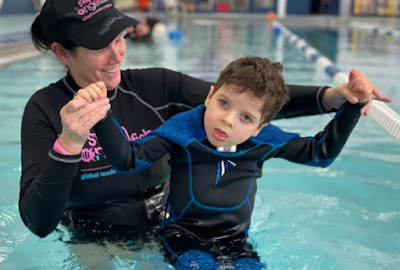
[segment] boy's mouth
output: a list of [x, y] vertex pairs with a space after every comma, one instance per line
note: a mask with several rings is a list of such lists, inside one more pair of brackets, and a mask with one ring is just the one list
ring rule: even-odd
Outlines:
[[223, 141], [227, 139], [228, 138], [227, 134], [219, 129], [214, 129], [213, 134], [216, 139], [220, 141]]

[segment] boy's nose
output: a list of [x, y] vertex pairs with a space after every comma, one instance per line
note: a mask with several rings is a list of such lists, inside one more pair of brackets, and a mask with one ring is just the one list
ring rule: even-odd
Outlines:
[[222, 121], [223, 121], [225, 125], [232, 127], [234, 126], [234, 120], [232, 114], [227, 114], [223, 116]]

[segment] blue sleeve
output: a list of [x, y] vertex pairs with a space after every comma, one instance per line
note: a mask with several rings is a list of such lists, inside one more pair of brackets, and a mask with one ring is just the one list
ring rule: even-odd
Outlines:
[[142, 139], [135, 141], [129, 141], [125, 135], [118, 122], [112, 117], [112, 113], [110, 111], [107, 117], [94, 126], [94, 130], [102, 148], [108, 160], [113, 167], [119, 174], [126, 175], [137, 172], [149, 167], [168, 153], [172, 151], [173, 147], [173, 143], [161, 137], [157, 136], [152, 132]]
[[313, 137], [298, 137], [285, 144], [279, 148], [274, 156], [279, 158], [283, 158], [293, 162], [311, 166], [326, 167], [330, 165], [337, 157], [343, 148], [347, 140], [358, 121], [360, 116], [359, 110], [365, 104], [357, 104], [353, 105], [347, 102], [346, 102], [336, 114], [334, 119], [328, 124], [324, 130]]

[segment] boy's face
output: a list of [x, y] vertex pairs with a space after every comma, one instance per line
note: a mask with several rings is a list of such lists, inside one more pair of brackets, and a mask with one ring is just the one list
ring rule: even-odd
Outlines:
[[209, 142], [216, 147], [230, 146], [240, 144], [246, 141], [252, 136], [257, 136], [261, 129], [269, 123], [264, 123], [260, 126], [262, 115], [261, 111], [264, 103], [261, 99], [257, 99], [247, 92], [237, 93], [232, 85], [223, 85], [214, 95], [213, 93], [214, 87], [212, 86], [205, 102], [206, 111], [204, 117], [204, 123], [205, 129]]

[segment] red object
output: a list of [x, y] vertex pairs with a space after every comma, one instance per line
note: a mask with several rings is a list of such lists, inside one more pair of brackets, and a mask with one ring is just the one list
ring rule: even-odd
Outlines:
[[266, 13], [266, 18], [270, 20], [272, 20], [276, 18], [276, 16], [275, 12], [271, 11]]
[[216, 10], [219, 11], [221, 11], [226, 12], [230, 10], [230, 8], [229, 4], [219, 4], [216, 6]]
[[139, 0], [138, 2], [137, 11], [148, 11], [148, 0]]

